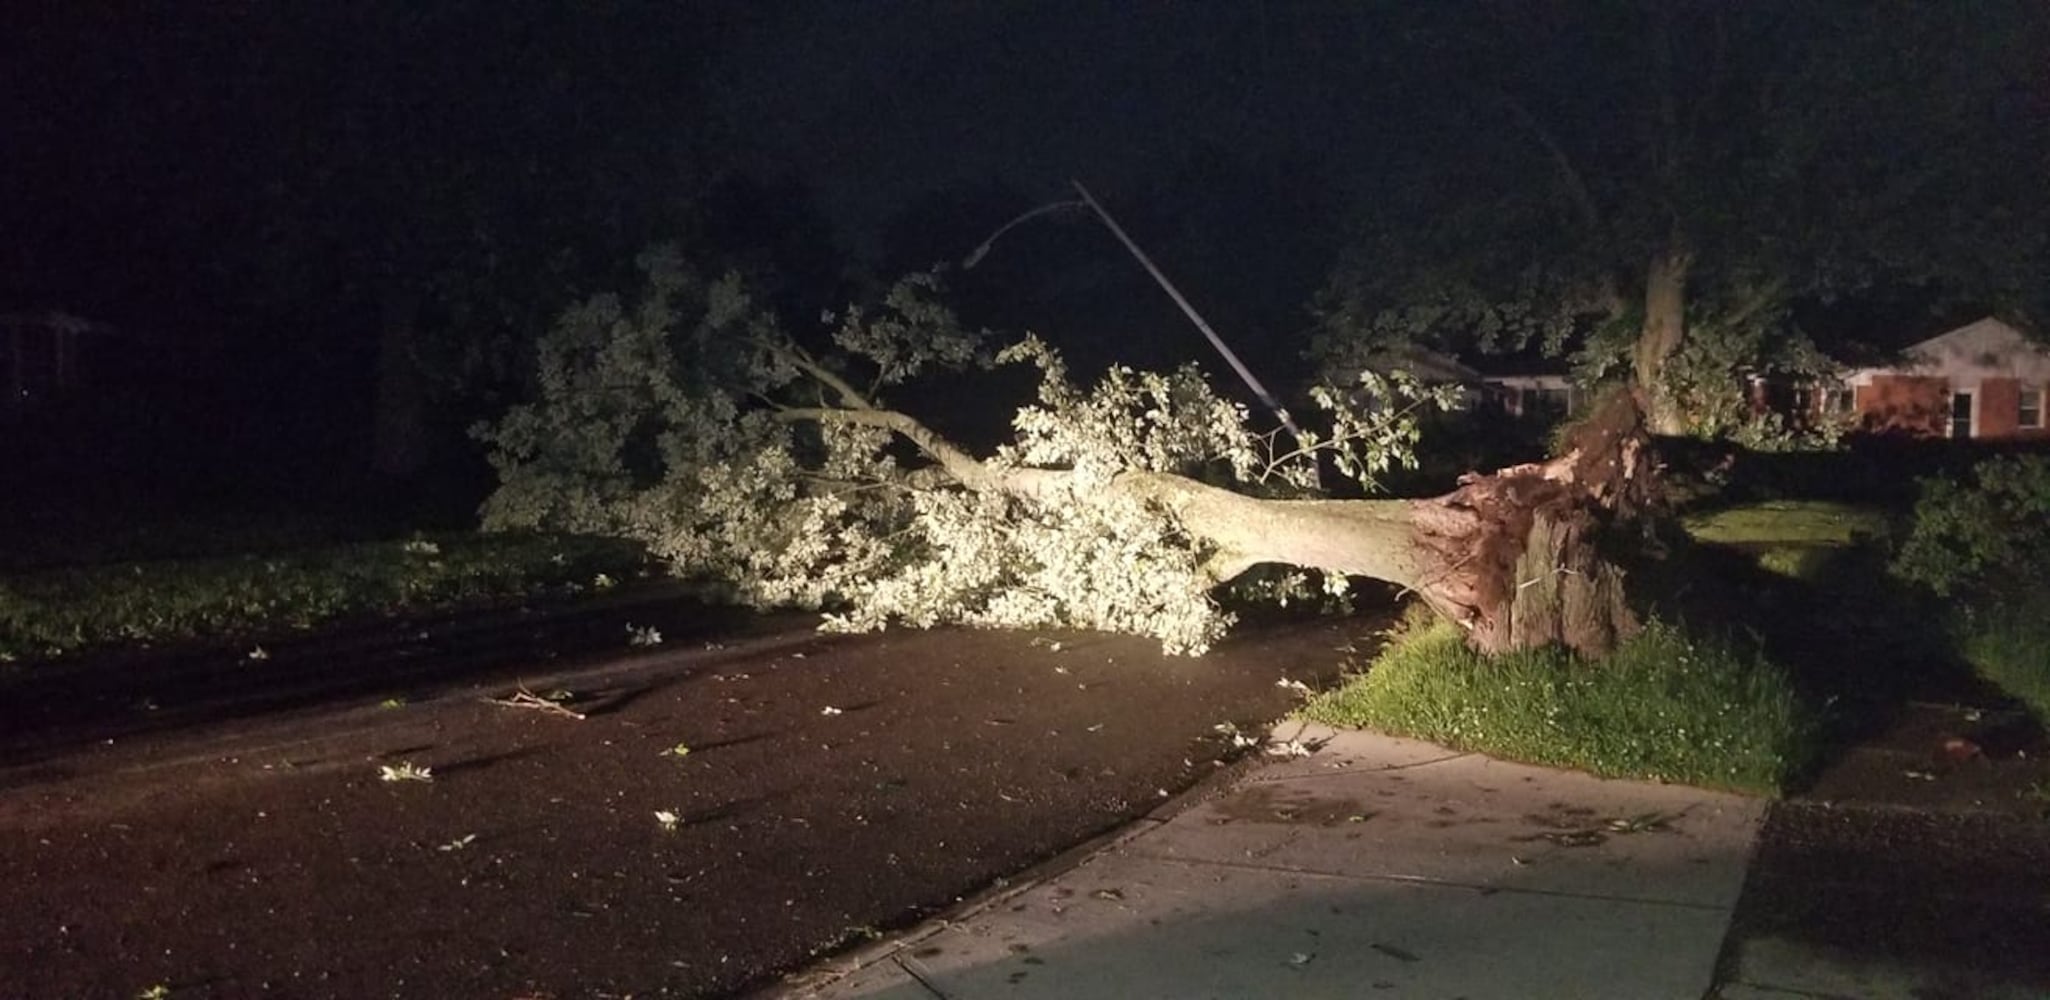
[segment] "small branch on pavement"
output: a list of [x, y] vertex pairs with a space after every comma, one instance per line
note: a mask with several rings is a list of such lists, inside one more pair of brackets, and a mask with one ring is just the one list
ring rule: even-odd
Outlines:
[[514, 694], [499, 698], [483, 698], [486, 702], [503, 707], [530, 709], [563, 716], [580, 721], [587, 720], [587, 715], [571, 710], [560, 703], [534, 694], [523, 685]]

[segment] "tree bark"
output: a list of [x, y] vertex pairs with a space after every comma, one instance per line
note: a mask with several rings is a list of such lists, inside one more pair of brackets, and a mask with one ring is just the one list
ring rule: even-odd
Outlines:
[[1643, 325], [1634, 349], [1633, 372], [1636, 384], [1644, 391], [1648, 419], [1653, 433], [1675, 435], [1686, 432], [1686, 418], [1665, 381], [1665, 366], [1684, 341], [1686, 282], [1691, 261], [1688, 254], [1677, 245], [1653, 257], [1646, 271]]
[[1406, 500], [1288, 501], [1251, 498], [1175, 476], [1138, 472], [1119, 477], [1113, 488], [1156, 502], [1214, 553], [1206, 569], [1221, 583], [1256, 565], [1274, 563], [1390, 582], [1412, 592], [1467, 631], [1470, 645], [1487, 653], [1559, 643], [1591, 656], [1604, 655], [1637, 627], [1624, 598], [1622, 572], [1602, 556], [1597, 544], [1607, 523], [1591, 493], [1576, 480], [1571, 457], [1470, 478], [1456, 491], [1437, 498]]
[[1657, 502], [1657, 486], [1641, 404], [1633, 394], [1615, 393], [1570, 430], [1565, 454], [1550, 461], [1467, 476], [1454, 492], [1430, 499], [1379, 501], [1281, 501], [1253, 499], [1174, 477], [1135, 473], [1120, 479], [1177, 516], [1190, 533], [1215, 547], [1213, 574], [1221, 581], [1257, 563], [1274, 562], [1382, 580], [1409, 589], [1466, 630], [1470, 646], [1488, 653], [1559, 643], [1589, 656], [1604, 655], [1639, 626], [1625, 598], [1623, 570], [1604, 553], [1604, 538]]

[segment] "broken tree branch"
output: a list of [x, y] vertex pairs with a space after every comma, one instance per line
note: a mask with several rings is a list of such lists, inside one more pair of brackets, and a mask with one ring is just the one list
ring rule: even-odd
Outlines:
[[587, 715], [571, 710], [559, 702], [535, 695], [522, 684], [513, 695], [497, 698], [483, 698], [485, 702], [504, 707], [536, 710], [551, 714], [561, 715], [579, 721], [587, 720]]

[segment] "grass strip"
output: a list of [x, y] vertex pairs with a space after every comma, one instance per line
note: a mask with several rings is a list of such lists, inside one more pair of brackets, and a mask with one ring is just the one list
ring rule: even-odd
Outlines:
[[1303, 714], [1326, 724], [1383, 731], [1512, 760], [1584, 770], [1603, 776], [1654, 780], [1774, 795], [1813, 758], [1818, 738], [1785, 672], [1761, 657], [1729, 643], [1695, 638], [1668, 624], [1654, 623], [1603, 660], [1589, 661], [1557, 647], [1487, 657], [1470, 650], [1452, 624], [1416, 624], [1386, 647], [1365, 672], [1308, 703]]
[[0, 661], [54, 657], [96, 647], [305, 628], [355, 615], [424, 610], [585, 587], [603, 587], [638, 574], [646, 559], [637, 546], [605, 539], [503, 534], [445, 534], [274, 554], [96, 566], [44, 571], [0, 578]]

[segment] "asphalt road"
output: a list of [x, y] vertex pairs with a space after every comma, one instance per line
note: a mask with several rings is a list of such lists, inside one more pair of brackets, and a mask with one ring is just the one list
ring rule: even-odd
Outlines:
[[[261, 659], [239, 645], [124, 654], [0, 683], [8, 724], [0, 748], [0, 882], [10, 887], [0, 918], [0, 997], [130, 997], [162, 985], [171, 997], [646, 997], [727, 995], [934, 912], [1140, 815], [1227, 767], [1235, 754], [1220, 724], [1259, 732], [1297, 699], [1284, 680], [1318, 684], [1337, 673], [1345, 648], [1383, 622], [1319, 620], [1248, 629], [1205, 658], [1164, 658], [1151, 642], [1108, 636], [939, 631], [843, 637], [817, 635], [803, 618], [757, 619], [697, 608], [668, 594], [638, 594], [602, 606], [385, 623], [266, 644]], [[630, 647], [627, 626], [660, 630], [662, 645]], [[524, 690], [558, 708], [503, 704]]]

